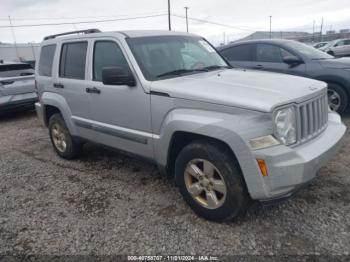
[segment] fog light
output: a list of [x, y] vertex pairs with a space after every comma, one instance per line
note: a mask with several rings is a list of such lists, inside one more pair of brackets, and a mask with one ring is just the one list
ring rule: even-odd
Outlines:
[[267, 166], [264, 160], [260, 159], [257, 159], [258, 164], [262, 175], [263, 176], [265, 177], [269, 175], [268, 174]]

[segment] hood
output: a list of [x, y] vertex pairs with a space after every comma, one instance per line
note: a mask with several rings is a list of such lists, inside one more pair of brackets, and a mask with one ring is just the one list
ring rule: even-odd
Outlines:
[[328, 68], [343, 69], [350, 68], [350, 58], [347, 58], [345, 57], [343, 58], [327, 59], [323, 60], [319, 60], [319, 62], [323, 67]]
[[302, 102], [326, 92], [326, 83], [310, 79], [288, 75], [250, 70], [238, 69], [227, 69], [227, 70], [202, 73], [153, 82], [151, 86], [151, 91], [168, 93], [171, 97], [187, 99], [238, 107], [254, 110], [267, 112], [271, 112], [275, 107], [294, 102], [297, 103]]

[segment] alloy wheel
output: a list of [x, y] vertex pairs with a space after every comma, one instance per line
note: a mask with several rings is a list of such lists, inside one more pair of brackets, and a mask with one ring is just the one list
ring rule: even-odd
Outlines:
[[185, 184], [188, 191], [193, 199], [202, 206], [209, 209], [216, 209], [220, 207], [225, 201], [227, 193], [227, 188], [224, 180], [218, 169], [213, 165], [210, 161], [201, 159], [194, 159], [188, 163], [185, 172], [184, 176], [185, 180]]
[[63, 153], [64, 152], [65, 152], [67, 145], [66, 141], [66, 137], [63, 128], [57, 123], [53, 125], [52, 130], [52, 137], [54, 144], [57, 149], [58, 150]]
[[334, 90], [330, 89], [328, 91], [328, 102], [330, 109], [334, 111], [338, 111], [341, 105], [341, 99], [340, 95]]

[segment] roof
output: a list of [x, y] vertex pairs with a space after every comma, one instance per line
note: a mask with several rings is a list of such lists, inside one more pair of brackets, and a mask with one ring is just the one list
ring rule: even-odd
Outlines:
[[194, 36], [195, 35], [184, 32], [171, 31], [161, 30], [128, 30], [127, 31], [123, 31], [119, 32], [122, 33], [128, 36], [129, 37], [140, 37], [155, 36], [159, 36], [170, 35], [168, 36], [175, 35], [181, 35], [186, 36], [190, 35]]
[[222, 50], [232, 46], [236, 46], [244, 43], [245, 44], [249, 43], [253, 44], [258, 43], [272, 43], [281, 44], [291, 42], [295, 41], [294, 40], [280, 39], [260, 39], [258, 40], [253, 40], [239, 41], [222, 46], [221, 46], [216, 49], [221, 50]]
[[[48, 36], [44, 38], [44, 42], [55, 42], [56, 39], [64, 40], [69, 39], [77, 39], [87, 37], [88, 37], [111, 36], [116, 35], [133, 38], [140, 37], [163, 36], [173, 36], [171, 35], [177, 36], [181, 35], [182, 36], [196, 36], [196, 35], [183, 32], [172, 31], [160, 30], [133, 30], [119, 31], [115, 31], [97, 32], [91, 31], [93, 29], [87, 29], [89, 30], [83, 30], [64, 33]], [[84, 31], [88, 32], [84, 34], [80, 34], [85, 32], [82, 31]]]

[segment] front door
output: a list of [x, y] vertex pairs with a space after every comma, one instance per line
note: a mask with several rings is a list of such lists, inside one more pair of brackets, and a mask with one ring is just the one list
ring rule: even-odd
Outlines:
[[96, 133], [97, 141], [103, 144], [141, 155], [148, 156], [153, 156], [153, 150], [150, 109], [150, 95], [145, 93], [135, 74], [137, 85], [132, 87], [125, 85], [104, 85], [102, 82], [102, 70], [107, 67], [120, 67], [126, 70], [133, 71], [120, 45], [113, 39], [96, 39], [93, 44], [93, 51], [90, 58], [91, 62], [91, 78], [89, 82], [89, 87], [90, 105], [93, 122], [93, 127]]
[[287, 57], [295, 56], [286, 50], [276, 45], [268, 44], [256, 44], [256, 54], [253, 68], [261, 70], [269, 71], [302, 76], [306, 76], [306, 67], [304, 63], [298, 65], [292, 66], [284, 62], [284, 58]]

